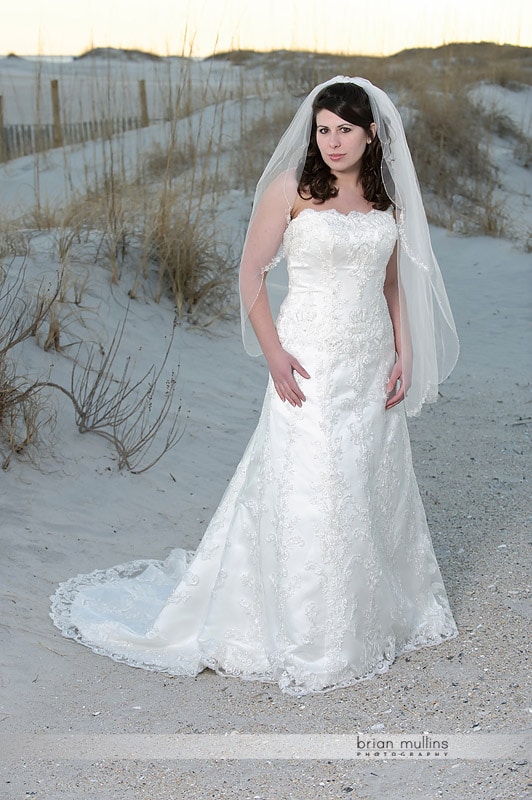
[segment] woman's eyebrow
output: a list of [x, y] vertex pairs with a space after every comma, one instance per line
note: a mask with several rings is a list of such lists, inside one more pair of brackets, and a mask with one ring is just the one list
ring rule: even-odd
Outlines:
[[[352, 124], [347, 122], [336, 126], [336, 130], [347, 126], [348, 127], [352, 127]], [[319, 129], [330, 129], [330, 126], [324, 125], [317, 125], [318, 130]]]

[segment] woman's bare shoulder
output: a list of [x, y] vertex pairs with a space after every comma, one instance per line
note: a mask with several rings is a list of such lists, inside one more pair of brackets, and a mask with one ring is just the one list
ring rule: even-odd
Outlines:
[[298, 185], [295, 170], [291, 169], [282, 172], [274, 178], [268, 186], [264, 190], [262, 196], [267, 199], [288, 201], [291, 205], [297, 195], [297, 189]]

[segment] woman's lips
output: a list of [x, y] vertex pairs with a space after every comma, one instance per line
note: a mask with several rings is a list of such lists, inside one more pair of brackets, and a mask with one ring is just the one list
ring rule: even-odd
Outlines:
[[329, 155], [329, 159], [335, 161], [337, 161], [343, 158], [345, 154], [335, 154], [337, 153]]

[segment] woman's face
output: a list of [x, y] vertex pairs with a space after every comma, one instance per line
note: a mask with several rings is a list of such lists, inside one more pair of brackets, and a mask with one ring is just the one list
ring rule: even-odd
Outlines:
[[[355, 172], [359, 170], [362, 157], [368, 143], [373, 139], [363, 128], [345, 120], [328, 110], [322, 109], [316, 114], [316, 139], [319, 150], [324, 161], [333, 172]], [[375, 134], [376, 126], [372, 122], [371, 127], [373, 137]]]

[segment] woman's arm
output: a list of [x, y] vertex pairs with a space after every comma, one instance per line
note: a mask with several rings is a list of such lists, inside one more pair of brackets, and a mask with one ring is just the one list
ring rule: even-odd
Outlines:
[[386, 387], [387, 394], [386, 409], [391, 408], [403, 400], [407, 391], [407, 387], [403, 368], [401, 330], [401, 315], [400, 292], [398, 277], [397, 258], [397, 245], [396, 245], [388, 263], [384, 285], [384, 292], [393, 328], [396, 353], [397, 357]]
[[240, 269], [240, 284], [242, 300], [245, 309], [267, 361], [275, 388], [282, 401], [286, 400], [293, 406], [301, 406], [306, 398], [294, 378], [294, 370], [306, 379], [310, 377], [295, 357], [285, 351], [279, 340], [272, 315], [266, 288], [266, 276], [264, 270], [271, 262], [279, 248], [286, 225], [285, 176], [279, 176], [283, 179], [275, 181], [264, 194], [254, 215], [247, 237]]

